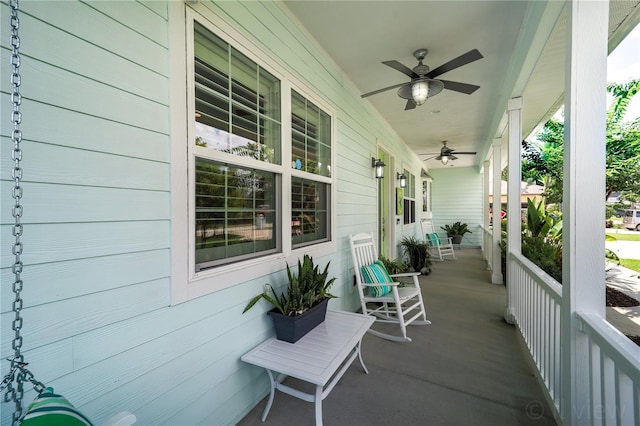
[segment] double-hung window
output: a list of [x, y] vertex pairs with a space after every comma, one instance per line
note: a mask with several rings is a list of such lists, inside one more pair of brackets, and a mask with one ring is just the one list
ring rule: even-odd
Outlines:
[[415, 194], [416, 190], [415, 175], [411, 174], [405, 169], [403, 173], [407, 178], [407, 184], [404, 193], [403, 203], [404, 211], [404, 224], [410, 224], [415, 223], [416, 219], [416, 205]]
[[258, 265], [260, 257], [276, 255], [288, 256], [298, 249], [308, 251], [312, 246], [331, 241], [332, 209], [332, 154], [334, 127], [334, 116], [303, 86], [297, 84], [278, 66], [271, 68], [250, 57], [224, 38], [205, 20], [201, 21], [193, 16], [192, 26], [193, 56], [187, 59], [192, 91], [188, 97], [190, 122], [188, 156], [190, 204], [190, 252], [194, 254], [191, 269], [196, 273], [219, 267], [239, 269], [234, 264], [241, 262]]
[[281, 212], [279, 206], [282, 179], [275, 166], [281, 165], [281, 81], [217, 36], [195, 20], [194, 25], [194, 40], [195, 118], [193, 146], [195, 174], [195, 270], [199, 270], [273, 253], [281, 249], [280, 224]]
[[329, 212], [331, 188], [330, 182], [331, 172], [331, 116], [296, 91], [292, 89], [291, 100], [292, 145], [291, 212], [292, 222], [291, 226], [292, 246], [297, 247], [328, 240], [330, 236], [330, 219]]

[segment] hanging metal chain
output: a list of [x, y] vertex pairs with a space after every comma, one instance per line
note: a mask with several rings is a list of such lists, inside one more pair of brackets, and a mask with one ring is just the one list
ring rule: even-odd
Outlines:
[[20, 127], [22, 120], [21, 106], [22, 98], [20, 91], [21, 77], [19, 72], [20, 64], [20, 55], [19, 51], [20, 41], [18, 32], [19, 26], [18, 11], [19, 7], [18, 0], [10, 0], [10, 26], [11, 30], [10, 39], [11, 55], [10, 59], [12, 72], [10, 78], [12, 88], [11, 101], [13, 108], [11, 116], [13, 127], [11, 138], [13, 143], [12, 158], [14, 162], [12, 173], [14, 184], [12, 195], [14, 202], [12, 213], [15, 220], [12, 230], [15, 240], [12, 248], [12, 252], [15, 258], [12, 270], [15, 277], [13, 288], [14, 296], [13, 309], [15, 316], [12, 325], [14, 332], [14, 338], [12, 344], [14, 355], [9, 360], [11, 364], [9, 373], [5, 376], [0, 384], [0, 390], [7, 388], [4, 397], [5, 402], [14, 401], [15, 407], [12, 419], [12, 424], [17, 425], [22, 415], [22, 400], [24, 392], [23, 385], [25, 381], [31, 382], [38, 393], [46, 388], [41, 382], [37, 381], [31, 372], [27, 368], [21, 351], [23, 340], [21, 334], [23, 323], [21, 312], [23, 305], [21, 294], [23, 283], [21, 277], [23, 266], [21, 256], [23, 249], [21, 238], [23, 231], [21, 220], [23, 213], [21, 202], [23, 191], [21, 184], [22, 172], [20, 165], [22, 158], [21, 144], [22, 140], [22, 133]]

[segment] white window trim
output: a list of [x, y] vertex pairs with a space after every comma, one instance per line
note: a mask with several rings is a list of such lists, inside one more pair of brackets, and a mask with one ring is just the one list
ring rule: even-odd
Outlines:
[[[199, 3], [186, 5], [183, 1], [168, 2], [169, 14], [169, 50], [171, 149], [171, 305], [177, 304], [285, 269], [287, 264], [294, 265], [303, 254], [320, 257], [337, 252], [336, 229], [337, 207], [336, 173], [337, 127], [336, 110], [325, 100], [320, 98], [304, 84], [278, 63], [274, 62], [265, 51], [251, 42], [206, 6]], [[193, 240], [195, 222], [190, 219], [194, 210], [194, 197], [192, 187], [194, 180], [193, 160], [194, 150], [187, 146], [193, 125], [189, 111], [193, 106], [188, 93], [192, 93], [193, 76], [187, 75], [188, 62], [193, 56], [193, 43], [187, 38], [193, 31], [193, 21], [196, 17], [204, 18], [208, 27], [238, 50], [258, 63], [281, 80], [282, 100], [282, 165], [267, 168], [282, 175], [281, 209], [283, 226], [291, 222], [291, 194], [290, 188], [292, 174], [331, 185], [330, 214], [331, 240], [293, 250], [290, 235], [282, 229], [282, 252], [214, 268], [196, 273], [194, 264], [195, 248]], [[331, 137], [332, 143], [331, 157], [332, 171], [330, 178], [291, 170], [291, 88], [295, 90], [329, 114], [332, 121]]]
[[[407, 187], [404, 188], [403, 195], [404, 199], [408, 199], [414, 201], [414, 222], [404, 223], [404, 213], [401, 220], [403, 226], [408, 228], [413, 227], [419, 222], [419, 213], [418, 208], [419, 204], [417, 199], [415, 197], [418, 181], [420, 182], [420, 194], [422, 194], [422, 182], [419, 178], [419, 175], [416, 175], [412, 170], [401, 167], [401, 173], [406, 172], [412, 176], [413, 176], [414, 186], [414, 192], [411, 197], [407, 195], [410, 188], [410, 180], [407, 174]], [[420, 209], [422, 208], [420, 203]]]

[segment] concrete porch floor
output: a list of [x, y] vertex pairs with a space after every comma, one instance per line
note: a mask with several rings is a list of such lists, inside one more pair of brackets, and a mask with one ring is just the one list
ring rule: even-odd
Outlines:
[[[362, 342], [363, 359], [370, 373], [365, 373], [356, 360], [323, 403], [323, 420], [325, 425], [394, 425], [556, 425], [514, 326], [508, 325], [503, 319], [506, 292], [504, 286], [490, 284], [489, 272], [478, 249], [465, 248], [455, 252], [459, 259], [435, 262], [433, 274], [420, 278], [428, 316], [433, 324], [426, 326], [409, 326], [408, 333], [412, 343], [395, 343], [366, 334]], [[266, 397], [238, 423], [242, 426], [269, 425], [314, 425], [314, 405], [277, 391], [272, 408], [264, 424], [260, 419], [266, 403]], [[373, 328], [393, 330], [386, 324], [374, 324]], [[302, 390], [313, 392], [312, 387], [295, 383]]]

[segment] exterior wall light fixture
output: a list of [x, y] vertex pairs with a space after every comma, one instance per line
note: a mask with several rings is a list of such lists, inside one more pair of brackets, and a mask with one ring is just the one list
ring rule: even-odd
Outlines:
[[375, 177], [379, 179], [383, 178], [384, 176], [384, 168], [386, 165], [381, 159], [377, 159], [372, 157], [372, 166], [375, 170]]
[[405, 188], [406, 186], [406, 176], [402, 173], [397, 173], [397, 180], [398, 178], [400, 188]]

